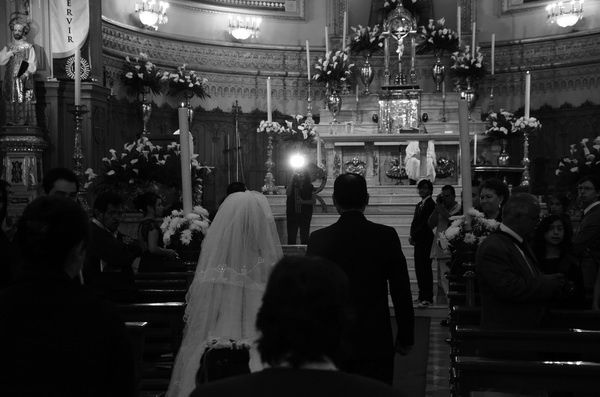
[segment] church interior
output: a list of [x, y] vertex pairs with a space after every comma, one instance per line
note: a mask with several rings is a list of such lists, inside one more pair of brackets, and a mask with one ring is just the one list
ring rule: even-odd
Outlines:
[[[472, 192], [472, 184], [492, 177], [501, 179], [511, 190], [532, 193], [546, 209], [544, 197], [557, 191], [576, 196], [576, 182], [584, 172], [599, 175], [600, 157], [600, 0], [551, 1], [547, 0], [266, 0], [104, 0], [100, 1], [12, 0], [0, 4], [0, 47], [13, 42], [15, 18], [27, 26], [22, 39], [34, 47], [14, 75], [0, 52], [2, 99], [0, 106], [1, 178], [11, 184], [4, 230], [13, 228], [26, 205], [42, 193], [42, 180], [47, 171], [58, 166], [72, 169], [79, 179], [79, 198], [89, 211], [98, 190], [115, 189], [129, 200], [146, 189], [155, 189], [162, 197], [187, 195], [213, 217], [232, 182], [243, 182], [248, 189], [264, 193], [271, 209], [285, 254], [304, 253], [307, 242], [288, 238], [285, 193], [298, 170], [308, 170], [316, 194], [310, 232], [332, 225], [339, 217], [332, 199], [334, 179], [345, 172], [363, 175], [369, 191], [366, 219], [395, 228], [406, 256], [414, 299], [418, 288], [410, 232], [415, 206], [421, 200], [414, 182], [425, 179], [432, 181], [434, 199], [446, 184], [454, 187], [457, 199]], [[430, 308], [415, 307], [415, 356], [397, 356], [394, 383], [412, 396], [462, 396], [487, 381], [543, 384], [553, 377], [542, 369], [527, 378], [514, 367], [461, 363], [462, 355], [477, 355], [468, 334], [451, 334], [447, 322], [469, 326], [476, 303], [469, 294], [470, 280], [453, 292], [441, 267], [433, 267], [434, 299]], [[159, 321], [158, 327], [143, 330], [131, 325], [134, 335], [145, 335], [145, 346], [139, 354], [141, 372], [138, 395], [159, 396], [166, 391], [174, 353], [169, 334], [179, 325], [193, 267], [161, 278], [139, 277], [137, 285], [149, 291], [142, 305], [156, 301], [178, 303], [161, 309], [127, 307], [122, 317], [132, 323]], [[556, 384], [570, 376], [584, 384], [598, 374], [599, 361], [580, 374], [571, 368], [556, 372]], [[135, 237], [142, 214], [126, 210], [119, 230]], [[30, 82], [29, 94], [11, 100], [11, 79]], [[579, 319], [586, 328], [600, 329], [600, 316]], [[148, 170], [122, 171], [139, 160]], [[582, 341], [568, 338], [566, 344], [580, 351]], [[465, 305], [447, 319], [449, 309], [458, 305]], [[513, 343], [540, 344], [526, 338]]]

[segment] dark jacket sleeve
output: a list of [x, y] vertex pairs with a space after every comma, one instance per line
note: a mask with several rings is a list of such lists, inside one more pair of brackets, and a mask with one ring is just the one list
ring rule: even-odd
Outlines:
[[414, 313], [412, 301], [412, 297], [406, 259], [402, 251], [401, 244], [395, 229], [390, 228], [386, 239], [390, 248], [390, 258], [387, 269], [391, 296], [394, 309], [398, 332], [397, 331], [396, 343], [405, 346], [414, 344]]
[[573, 252], [577, 254], [580, 257], [586, 253], [590, 253], [591, 250], [597, 258], [596, 260], [600, 262], [600, 237], [600, 208], [592, 208], [593, 213], [589, 213], [588, 218], [583, 220], [578, 231], [573, 238]]

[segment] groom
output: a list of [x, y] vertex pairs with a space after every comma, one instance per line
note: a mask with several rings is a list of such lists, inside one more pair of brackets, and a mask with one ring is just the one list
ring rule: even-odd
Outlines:
[[[307, 255], [323, 257], [339, 265], [346, 274], [350, 282], [351, 305], [355, 316], [353, 325], [343, 341], [343, 358], [339, 365], [341, 370], [377, 379], [392, 385], [394, 353], [407, 354], [412, 347], [414, 336], [414, 314], [407, 265], [397, 233], [393, 228], [368, 221], [363, 214], [369, 198], [365, 179], [361, 175], [348, 173], [339, 176], [334, 183], [333, 201], [340, 216], [339, 220], [332, 225], [312, 233], [307, 246]], [[388, 282], [390, 295], [392, 299], [398, 332], [394, 345], [388, 299]]]

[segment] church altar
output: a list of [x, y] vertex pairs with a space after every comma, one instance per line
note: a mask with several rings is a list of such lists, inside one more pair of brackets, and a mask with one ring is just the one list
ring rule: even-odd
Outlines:
[[[325, 107], [320, 110], [319, 136], [324, 144], [323, 159], [330, 184], [340, 174], [346, 172], [359, 172], [364, 175], [369, 186], [394, 185], [397, 181], [385, 175], [398, 160], [403, 167], [406, 147], [412, 141], [418, 141], [421, 148], [421, 165], [426, 164], [426, 148], [429, 141], [434, 141], [437, 160], [444, 158], [456, 164], [451, 174], [435, 180], [434, 184], [461, 184], [459, 169], [460, 153], [459, 148], [458, 93], [447, 93], [445, 102], [439, 93], [423, 92], [412, 87], [405, 95], [393, 91], [363, 96], [355, 95], [342, 95], [342, 106], [335, 123], [331, 114]], [[388, 99], [405, 99], [405, 106], [394, 109], [396, 115], [404, 113], [404, 121], [399, 128], [390, 128], [390, 120], [401, 118], [390, 114], [389, 104], [384, 102]], [[485, 123], [480, 120], [478, 108], [472, 110], [473, 116], [469, 123], [470, 134], [481, 133], [485, 128]], [[422, 121], [424, 113], [428, 114], [427, 121]]]

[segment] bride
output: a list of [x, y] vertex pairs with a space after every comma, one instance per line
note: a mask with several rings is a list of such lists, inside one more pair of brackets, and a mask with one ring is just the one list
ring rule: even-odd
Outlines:
[[187, 305], [184, 318], [185, 326], [182, 343], [176, 359], [167, 395], [168, 397], [189, 396], [195, 387], [195, 378], [200, 365], [200, 360], [207, 342], [214, 338], [225, 340], [247, 341], [251, 343], [256, 339], [255, 319], [271, 268], [283, 255], [272, 213], [265, 196], [252, 190], [230, 194], [219, 208], [216, 216], [205, 237], [194, 279], [186, 296]]

